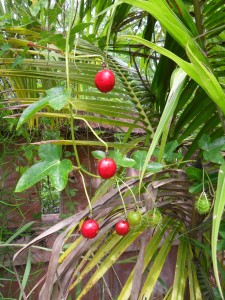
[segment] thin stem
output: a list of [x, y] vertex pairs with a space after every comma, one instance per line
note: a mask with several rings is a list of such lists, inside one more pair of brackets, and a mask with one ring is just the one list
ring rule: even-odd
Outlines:
[[86, 197], [88, 202], [90, 214], [92, 217], [92, 207], [91, 202], [89, 196], [87, 192], [85, 181], [82, 173], [80, 172], [82, 171], [79, 171], [82, 181]]
[[201, 36], [200, 38], [200, 39], [202, 43], [203, 46], [204, 44], [204, 40], [202, 36], [201, 35], [203, 34], [203, 28], [202, 19], [201, 8], [200, 1], [198, 0], [193, 0], [194, 8], [194, 13], [196, 22], [196, 26], [199, 34]]
[[128, 188], [132, 195], [134, 199], [137, 211], [138, 210], [139, 212], [139, 207], [138, 202], [132, 190], [129, 186], [128, 184], [127, 184], [121, 179], [117, 177], [115, 178], [118, 180], [119, 180]]
[[124, 210], [125, 216], [127, 219], [127, 211], [123, 197], [121, 192], [119, 186], [118, 180], [116, 178], [117, 187], [120, 195]]
[[[75, 116], [74, 114], [73, 117], [73, 118], [77, 120], [81, 120], [85, 122], [85, 123], [97, 139], [102, 143], [103, 143], [106, 149], [106, 154], [108, 151], [108, 145], [105, 141], [100, 138], [89, 124], [84, 118]], [[70, 101], [69, 102], [74, 108], [74, 104]]]
[[[70, 38], [71, 28], [74, 21], [75, 15], [76, 17], [76, 13], [78, 2], [74, 11], [75, 4], [75, 0], [71, 0], [71, 10], [69, 18], [69, 23], [67, 31], [66, 40], [65, 56], [66, 70], [67, 85], [67, 89], [70, 89], [70, 81], [69, 62], [70, 44], [69, 45]], [[72, 139], [73, 143], [74, 152], [78, 166], [80, 167], [81, 164], [80, 161], [77, 149], [75, 142], [74, 125], [73, 114], [72, 107], [70, 104], [70, 111], [71, 117], [70, 122]]]

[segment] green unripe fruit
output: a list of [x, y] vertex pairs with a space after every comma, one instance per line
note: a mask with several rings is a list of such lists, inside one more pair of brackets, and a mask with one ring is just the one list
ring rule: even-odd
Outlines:
[[162, 220], [162, 215], [158, 208], [154, 208], [150, 210], [147, 213], [147, 221], [148, 225], [152, 228], [154, 228], [160, 224]]
[[210, 211], [211, 205], [211, 204], [205, 192], [203, 192], [200, 196], [195, 203], [195, 209], [197, 210], [199, 214], [206, 214]]
[[142, 216], [139, 211], [130, 211], [127, 216], [127, 221], [129, 222], [130, 226], [138, 226], [136, 225], [140, 224]]

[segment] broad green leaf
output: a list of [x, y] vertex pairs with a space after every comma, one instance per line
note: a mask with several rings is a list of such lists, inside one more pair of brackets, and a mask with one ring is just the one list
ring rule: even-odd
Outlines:
[[156, 173], [162, 170], [163, 169], [163, 165], [160, 163], [155, 162], [151, 162], [147, 164], [146, 169], [147, 172]]
[[133, 153], [132, 152], [131, 158], [136, 162], [134, 166], [133, 164], [133, 168], [140, 170], [142, 170], [144, 163], [146, 159], [147, 153], [147, 151], [143, 150], [138, 150]]
[[49, 169], [49, 173], [48, 174], [50, 178], [50, 180], [53, 186], [59, 191], [63, 190], [64, 189], [66, 185], [68, 180], [68, 176], [69, 172], [71, 172], [73, 168], [72, 162], [70, 160], [66, 159], [65, 159], [61, 161], [60, 160], [55, 163], [52, 168]]
[[205, 135], [202, 136], [198, 143], [201, 149], [203, 149], [203, 156], [206, 161], [210, 161], [218, 164], [222, 164], [224, 163], [224, 159], [220, 151], [221, 150], [223, 149], [225, 141], [225, 138], [223, 137], [217, 139], [212, 142], [210, 136], [205, 134]]
[[187, 175], [190, 180], [198, 180], [202, 181], [203, 175], [203, 170], [199, 168], [193, 167], [187, 167], [185, 170]]
[[194, 194], [195, 193], [201, 193], [203, 190], [203, 183], [201, 182], [197, 182], [195, 183], [189, 188], [189, 192]]
[[53, 185], [56, 189], [60, 191], [64, 189], [67, 183], [68, 179], [68, 173], [72, 170], [73, 166], [71, 161], [67, 159], [61, 160], [60, 159], [62, 152], [60, 145], [46, 144], [44, 145], [40, 145], [39, 150], [39, 156], [43, 161], [39, 162], [31, 167], [25, 171], [19, 180], [16, 187], [15, 192], [20, 192], [32, 186], [44, 178], [48, 175], [50, 176], [50, 180]]
[[51, 89], [46, 92], [48, 94], [49, 98], [49, 104], [52, 108], [56, 110], [60, 110], [67, 104], [67, 100], [69, 99], [71, 92], [70, 90], [65, 90], [65, 88], [60, 86], [61, 87], [56, 87]]
[[21, 125], [30, 119], [34, 114], [42, 109], [48, 105], [50, 105], [53, 109], [58, 110], [62, 109], [66, 104], [68, 99], [70, 96], [70, 91], [65, 91], [64, 87], [58, 86], [60, 87], [54, 87], [46, 91], [46, 97], [42, 98], [39, 100], [28, 106], [23, 112], [19, 120], [17, 125], [17, 129], [19, 129]]
[[123, 155], [118, 151], [113, 150], [109, 150], [108, 155], [110, 158], [114, 159], [117, 165], [119, 165], [120, 162], [123, 157]]
[[126, 157], [123, 157], [119, 162], [119, 166], [127, 168], [132, 168], [135, 164], [136, 163], [134, 159]]
[[50, 144], [44, 144], [39, 146], [38, 153], [41, 159], [46, 161], [59, 160], [61, 158], [62, 152], [62, 147], [60, 145]]
[[223, 221], [225, 220], [221, 221], [219, 229], [219, 233], [224, 240], [225, 238], [225, 221]]
[[23, 123], [24, 123], [30, 119], [34, 114], [42, 109], [47, 105], [49, 101], [49, 97], [47, 96], [43, 98], [36, 102], [35, 102], [27, 107], [23, 112], [19, 120], [17, 125], [17, 129], [19, 129]]
[[225, 137], [223, 136], [212, 141], [209, 135], [204, 134], [199, 141], [199, 145], [201, 148], [202, 149], [207, 151], [214, 150], [224, 150], [225, 144]]
[[221, 220], [224, 213], [225, 203], [225, 164], [223, 164], [220, 168], [219, 172], [216, 196], [213, 213], [212, 235], [211, 241], [212, 253], [212, 257], [214, 274], [219, 291], [222, 298], [223, 300], [224, 298], [219, 277], [217, 261], [217, 245], [219, 230]]
[[94, 157], [94, 158], [99, 159], [105, 158], [106, 156], [105, 152], [104, 151], [96, 150], [91, 152]]
[[225, 116], [225, 94], [219, 82], [210, 69], [203, 64], [197, 57], [196, 48], [193, 47], [193, 44], [189, 43], [188, 43], [186, 48], [187, 52], [189, 58], [193, 64], [198, 74], [199, 78], [197, 82], [198, 82], [214, 102], [216, 103], [223, 113]]
[[23, 174], [16, 185], [15, 192], [21, 192], [29, 188], [34, 185], [45, 177], [49, 174], [51, 168], [54, 166], [55, 162], [53, 161], [48, 162], [46, 161], [42, 161], [44, 162], [39, 162], [28, 169]]
[[181, 159], [182, 157], [182, 153], [176, 152], [175, 151], [179, 145], [177, 141], [175, 140], [176, 141], [172, 141], [166, 144], [165, 148], [165, 152], [163, 156], [164, 159], [168, 162], [172, 162], [176, 159]]
[[203, 156], [206, 161], [210, 161], [218, 164], [222, 164], [224, 163], [224, 159], [222, 154], [216, 150], [212, 150], [210, 151], [203, 151]]

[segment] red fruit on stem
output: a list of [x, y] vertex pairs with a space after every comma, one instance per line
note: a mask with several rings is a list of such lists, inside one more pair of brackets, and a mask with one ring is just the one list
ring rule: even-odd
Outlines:
[[84, 237], [89, 239], [93, 238], [97, 236], [99, 230], [99, 226], [96, 220], [92, 219], [89, 219], [85, 220], [81, 227], [81, 233]]
[[117, 168], [115, 161], [111, 158], [103, 158], [98, 162], [98, 166], [97, 167], [99, 175], [104, 179], [108, 179], [114, 176], [116, 172], [116, 168]]
[[128, 221], [122, 220], [118, 222], [117, 221], [115, 228], [117, 234], [123, 236], [124, 236], [128, 233], [130, 229], [130, 225], [129, 225]]
[[110, 91], [114, 88], [115, 84], [115, 77], [114, 73], [110, 70], [106, 69], [102, 69], [104, 70], [98, 72], [95, 77], [95, 84], [98, 90], [104, 93], [106, 93]]

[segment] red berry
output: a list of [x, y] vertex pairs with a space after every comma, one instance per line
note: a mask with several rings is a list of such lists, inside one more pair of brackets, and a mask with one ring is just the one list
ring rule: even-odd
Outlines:
[[120, 220], [120, 221], [116, 223], [116, 225], [115, 229], [117, 234], [123, 236], [124, 236], [129, 232], [130, 228], [128, 221], [122, 220]]
[[90, 239], [96, 237], [99, 230], [99, 226], [96, 220], [92, 219], [87, 219], [87, 221], [86, 219], [82, 225], [81, 230], [82, 235], [86, 238]]
[[115, 84], [115, 78], [114, 73], [110, 70], [106, 69], [102, 69], [104, 70], [98, 72], [95, 77], [95, 84], [98, 90], [104, 93], [106, 93], [112, 90]]
[[114, 176], [116, 172], [116, 168], [117, 168], [115, 161], [111, 158], [103, 158], [98, 162], [98, 166], [97, 167], [99, 175], [104, 179], [108, 179]]

